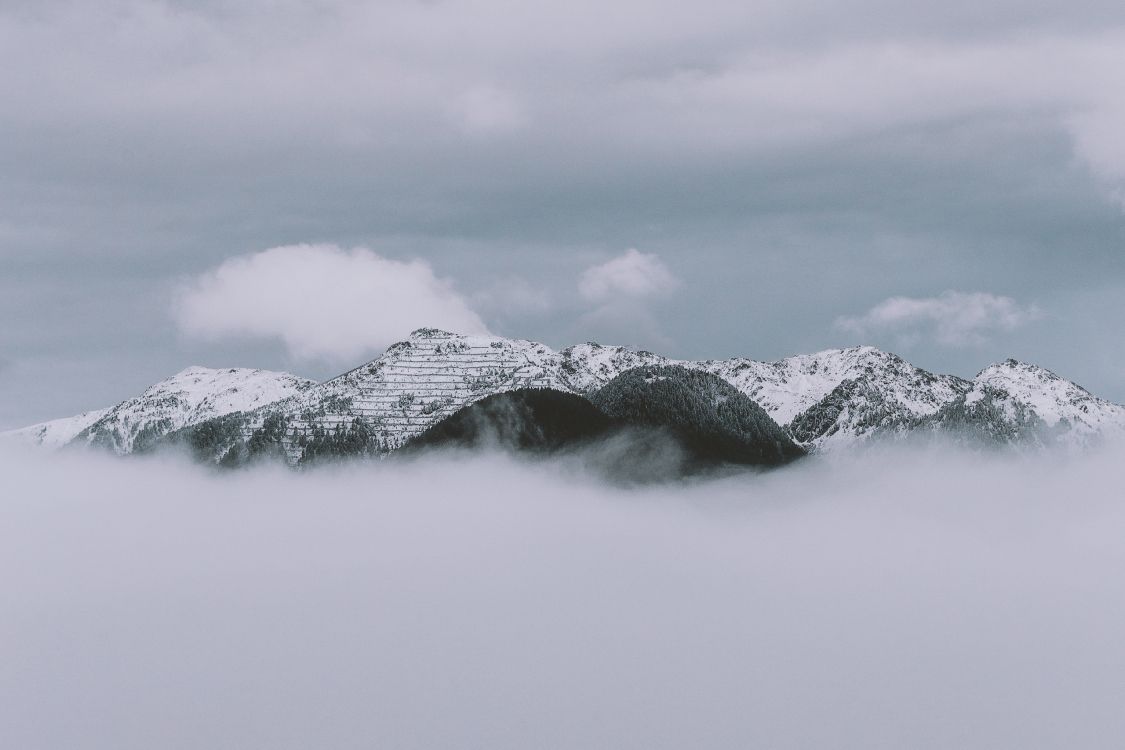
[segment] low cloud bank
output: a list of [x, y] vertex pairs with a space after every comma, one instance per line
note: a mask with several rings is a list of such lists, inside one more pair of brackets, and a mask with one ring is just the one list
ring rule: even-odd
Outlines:
[[274, 469], [215, 475], [166, 459], [115, 461], [89, 455], [0, 455], [6, 490], [0, 506], [0, 746], [96, 748], [771, 747], [1054, 748], [1115, 746], [1125, 739], [1120, 703], [1125, 684], [1125, 561], [1122, 450], [1059, 463], [932, 452], [873, 454], [845, 461], [811, 460], [785, 470], [640, 490], [608, 489], [568, 462], [527, 465], [497, 456], [451, 456], [347, 466], [298, 474]]

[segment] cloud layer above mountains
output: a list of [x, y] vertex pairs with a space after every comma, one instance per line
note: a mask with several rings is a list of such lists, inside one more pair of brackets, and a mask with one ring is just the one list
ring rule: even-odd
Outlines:
[[[92, 126], [78, 138], [103, 137], [102, 128], [123, 124], [131, 134], [158, 123], [172, 126], [162, 137], [174, 142], [200, 137], [220, 153], [234, 153], [250, 143], [259, 154], [285, 145], [420, 156], [430, 147], [445, 157], [462, 139], [494, 134], [543, 146], [567, 138], [570, 151], [542, 155], [550, 158], [678, 155], [694, 158], [790, 146], [806, 147], [929, 123], [973, 118], [998, 111], [1030, 117], [1050, 117], [1069, 138], [1076, 155], [1109, 179], [1125, 176], [1120, 97], [1125, 66], [1119, 10], [1101, 1], [1072, 4], [1065, 11], [1005, 2], [946, 5], [941, 12], [916, 4], [865, 0], [843, 9], [812, 2], [750, 4], [716, 0], [691, 10], [675, 3], [618, 2], [611, 10], [588, 0], [535, 10], [504, 0], [479, 3], [231, 2], [192, 3], [116, 0], [110, 8], [62, 2], [7, 5], [0, 31], [6, 61], [37, 60], [36, 84], [9, 72], [11, 121], [16, 131], [77, 116]], [[125, 74], [132, 86], [114, 85]]]
[[398, 747], [763, 747], [1060, 748], [1116, 746], [1125, 736], [1120, 700], [1125, 616], [1124, 564], [1121, 452], [1056, 463], [994, 457], [988, 461], [938, 452], [813, 461], [772, 473], [643, 490], [608, 489], [569, 463], [522, 465], [497, 457], [433, 457], [418, 463], [387, 462], [302, 473], [259, 471], [213, 475], [180, 464], [82, 455], [0, 455], [6, 490], [0, 526], [0, 705], [0, 743], [7, 747]]

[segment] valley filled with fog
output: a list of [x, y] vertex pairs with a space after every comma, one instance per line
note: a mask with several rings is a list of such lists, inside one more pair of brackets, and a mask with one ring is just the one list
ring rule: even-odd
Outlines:
[[776, 747], [1048, 748], [1113, 746], [1125, 738], [1125, 565], [1122, 449], [1079, 457], [974, 455], [932, 449], [808, 459], [778, 470], [643, 486], [607, 486], [580, 456], [527, 463], [499, 454], [440, 454], [295, 471], [274, 467], [217, 473], [168, 458], [113, 459], [81, 452], [0, 454], [4, 485], [0, 520], [0, 745], [16, 748]]

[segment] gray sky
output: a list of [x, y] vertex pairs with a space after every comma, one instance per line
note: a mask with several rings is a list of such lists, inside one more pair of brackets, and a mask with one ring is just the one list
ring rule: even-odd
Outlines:
[[[111, 404], [190, 364], [263, 366], [324, 378], [355, 363], [340, 355], [309, 353], [235, 319], [226, 329], [185, 324], [176, 302], [228, 259], [301, 242], [368, 248], [387, 261], [424, 260], [438, 284], [492, 331], [561, 346], [590, 339], [644, 346], [673, 356], [766, 358], [863, 342], [891, 349], [926, 368], [966, 375], [1008, 355], [1042, 364], [1108, 398], [1125, 402], [1125, 355], [1119, 331], [1125, 312], [1125, 11], [1119, 2], [851, 2], [558, 3], [456, 2], [4, 2], [0, 0], [0, 428]], [[330, 326], [319, 287], [283, 288], [291, 306]], [[385, 313], [369, 298], [355, 313], [383, 321]], [[593, 267], [621, 283], [582, 285]], [[614, 269], [660, 282], [630, 286]], [[377, 338], [363, 341], [363, 359], [378, 352]], [[632, 257], [642, 266], [605, 266]]]

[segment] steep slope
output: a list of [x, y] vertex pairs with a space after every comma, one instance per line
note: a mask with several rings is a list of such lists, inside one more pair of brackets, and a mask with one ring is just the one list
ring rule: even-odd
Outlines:
[[759, 362], [743, 359], [703, 362], [702, 367], [729, 382], [758, 403], [798, 441], [815, 450], [831, 450], [887, 431], [904, 429], [915, 420], [933, 414], [945, 403], [969, 388], [968, 383], [960, 378], [933, 374], [914, 366], [897, 356], [871, 347], [856, 347], [795, 356], [774, 362]]
[[77, 435], [73, 443], [111, 449], [120, 455], [146, 449], [167, 433], [229, 413], [250, 410], [306, 391], [315, 386], [315, 382], [284, 373], [253, 369], [212, 369], [200, 367], [191, 367], [152, 386], [139, 396], [125, 401], [109, 410]]
[[615, 420], [628, 424], [669, 429], [684, 447], [691, 461], [700, 465], [729, 463], [773, 466], [788, 462], [805, 454], [760, 406], [727, 382], [712, 374], [678, 366], [656, 365], [632, 369], [620, 375], [590, 396], [592, 403]]
[[825, 396], [846, 379], [857, 377], [866, 369], [865, 360], [878, 351], [869, 346], [852, 349], [827, 350], [811, 354], [798, 355], [771, 362], [765, 362], [744, 358], [736, 358], [725, 360], [707, 360], [694, 365], [729, 382], [764, 408], [778, 424], [785, 425]]
[[843, 351], [838, 361], [846, 362], [845, 378], [820, 399], [796, 415], [788, 426], [790, 434], [797, 440], [818, 450], [835, 449], [869, 438], [907, 432], [920, 420], [935, 414], [945, 405], [968, 391], [971, 385], [968, 381], [952, 376], [934, 374], [916, 367], [896, 355], [868, 347]]
[[960, 436], [978, 443], [1058, 446], [1081, 449], [1101, 441], [1125, 437], [1125, 407], [1097, 398], [1081, 387], [1044, 368], [1010, 359], [985, 368], [973, 380], [971, 389], [945, 406], [929, 420], [920, 425]]
[[0, 433], [0, 440], [27, 445], [49, 448], [58, 448], [70, 442], [79, 434], [105, 415], [110, 409], [101, 409], [83, 413], [72, 417], [57, 419], [6, 432]]

